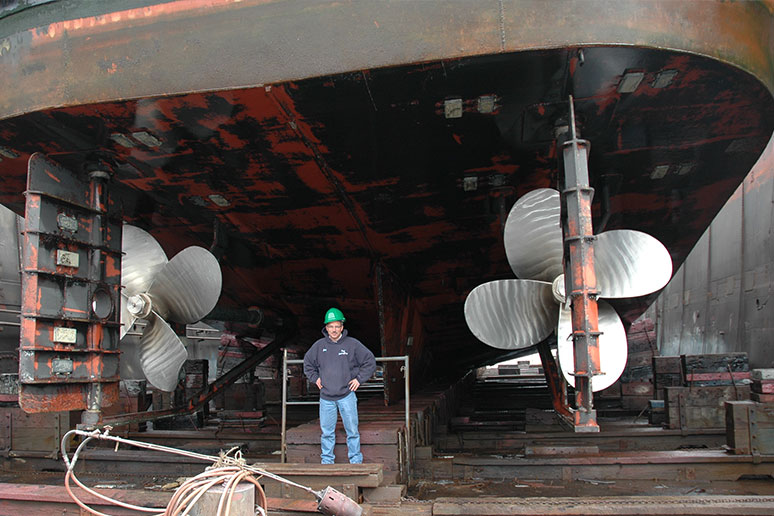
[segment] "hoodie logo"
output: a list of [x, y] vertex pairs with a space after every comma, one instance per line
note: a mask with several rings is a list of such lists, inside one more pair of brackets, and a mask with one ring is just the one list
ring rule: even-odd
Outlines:
[[341, 349], [338, 354], [340, 356], [348, 355], [347, 351], [345, 349]]
[[327, 348], [323, 348], [322, 351], [325, 352], [327, 351]]

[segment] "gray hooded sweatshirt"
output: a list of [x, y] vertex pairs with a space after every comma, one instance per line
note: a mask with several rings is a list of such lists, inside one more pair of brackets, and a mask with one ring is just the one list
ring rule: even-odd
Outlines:
[[373, 353], [358, 340], [348, 336], [347, 329], [343, 330], [342, 335], [338, 342], [333, 342], [324, 328], [322, 329], [324, 337], [316, 341], [304, 356], [304, 372], [310, 382], [315, 383], [319, 377], [323, 386], [319, 396], [324, 400], [335, 401], [343, 398], [350, 393], [348, 385], [352, 379], [357, 379], [361, 385], [372, 376], [376, 367], [376, 363]]

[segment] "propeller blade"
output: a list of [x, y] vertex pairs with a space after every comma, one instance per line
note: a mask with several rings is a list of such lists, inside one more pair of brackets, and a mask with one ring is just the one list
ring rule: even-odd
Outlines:
[[140, 342], [139, 357], [142, 370], [149, 382], [156, 388], [169, 392], [174, 390], [178, 382], [178, 374], [188, 356], [187, 350], [180, 339], [166, 322], [156, 314], [152, 312], [148, 319], [148, 323], [143, 332]]
[[147, 232], [137, 227], [126, 224], [123, 226], [122, 241], [122, 249], [123, 253], [121, 269], [121, 278], [124, 294], [128, 297], [148, 291], [155, 277], [168, 261], [166, 255], [158, 242]]
[[222, 283], [221, 270], [216, 258], [207, 250], [196, 245], [185, 249], [172, 258], [157, 275], [148, 293], [152, 299], [154, 309], [158, 314], [175, 322], [189, 324], [199, 321], [213, 310], [220, 295]]
[[562, 258], [563, 254], [562, 232], [560, 222], [560, 199], [559, 192], [553, 189], [544, 188], [531, 191], [523, 196], [514, 204], [507, 218], [504, 233], [504, 243], [508, 261], [513, 271], [518, 278], [551, 282], [563, 272]]
[[498, 280], [479, 285], [471, 291], [465, 302], [464, 311], [467, 324], [473, 334], [481, 341], [495, 348], [511, 350], [523, 348], [540, 342], [552, 333], [557, 321], [555, 308], [556, 304], [552, 296], [550, 283], [527, 280]]
[[119, 362], [119, 367], [121, 380], [147, 380], [143, 372], [139, 356], [140, 338], [129, 338], [121, 341], [119, 347], [121, 354]]
[[129, 311], [127, 307], [127, 297], [122, 291], [121, 298], [121, 321], [120, 336], [119, 340], [122, 339], [131, 328], [136, 320], [136, 318]]
[[[626, 365], [628, 353], [628, 345], [625, 331], [619, 316], [609, 304], [603, 301], [598, 301], [599, 329], [602, 333], [599, 337], [600, 369], [604, 374], [592, 377], [592, 391], [597, 392], [610, 386], [620, 377]], [[569, 309], [560, 306], [559, 321], [557, 329], [558, 351], [558, 358], [564, 376], [568, 384], [574, 387], [575, 383], [573, 375], [575, 370], [574, 353], [574, 345], [571, 337], [572, 331], [571, 313]]]
[[598, 289], [602, 298], [626, 298], [647, 295], [665, 286], [672, 276], [672, 262], [668, 251], [660, 241], [648, 234], [632, 230], [611, 230], [599, 234], [594, 245], [595, 267]]

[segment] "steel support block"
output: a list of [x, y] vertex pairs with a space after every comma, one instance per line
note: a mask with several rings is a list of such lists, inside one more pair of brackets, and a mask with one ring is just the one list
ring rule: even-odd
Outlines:
[[597, 299], [598, 295], [594, 263], [594, 240], [591, 211], [593, 189], [589, 186], [588, 165], [588, 142], [577, 138], [573, 101], [570, 96], [570, 118], [568, 130], [559, 135], [558, 142], [562, 149], [562, 162], [564, 174], [560, 176], [560, 190], [562, 198], [562, 227], [564, 247], [565, 290], [571, 305], [574, 351], [576, 407], [572, 412], [574, 431], [599, 432], [596, 420], [596, 412], [593, 406], [592, 377], [600, 373], [600, 360], [598, 340], [599, 332]]
[[118, 399], [121, 247], [122, 223], [119, 209], [109, 202], [106, 184], [107, 172], [95, 171], [87, 177], [69, 171], [39, 153], [30, 157], [27, 182], [22, 285], [21, 330], [19, 369], [19, 404], [26, 412], [47, 412], [85, 409], [83, 424], [94, 425], [99, 419], [101, 408], [112, 404]]

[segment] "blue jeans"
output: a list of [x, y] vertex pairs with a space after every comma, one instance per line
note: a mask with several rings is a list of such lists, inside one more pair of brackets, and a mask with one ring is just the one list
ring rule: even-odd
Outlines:
[[362, 463], [363, 457], [360, 451], [360, 438], [358, 426], [357, 398], [354, 391], [338, 401], [331, 401], [320, 398], [320, 405], [319, 409], [321, 433], [321, 464], [334, 464], [335, 429], [337, 421], [337, 411], [341, 414], [342, 420], [347, 436], [347, 445], [349, 462], [353, 464]]

